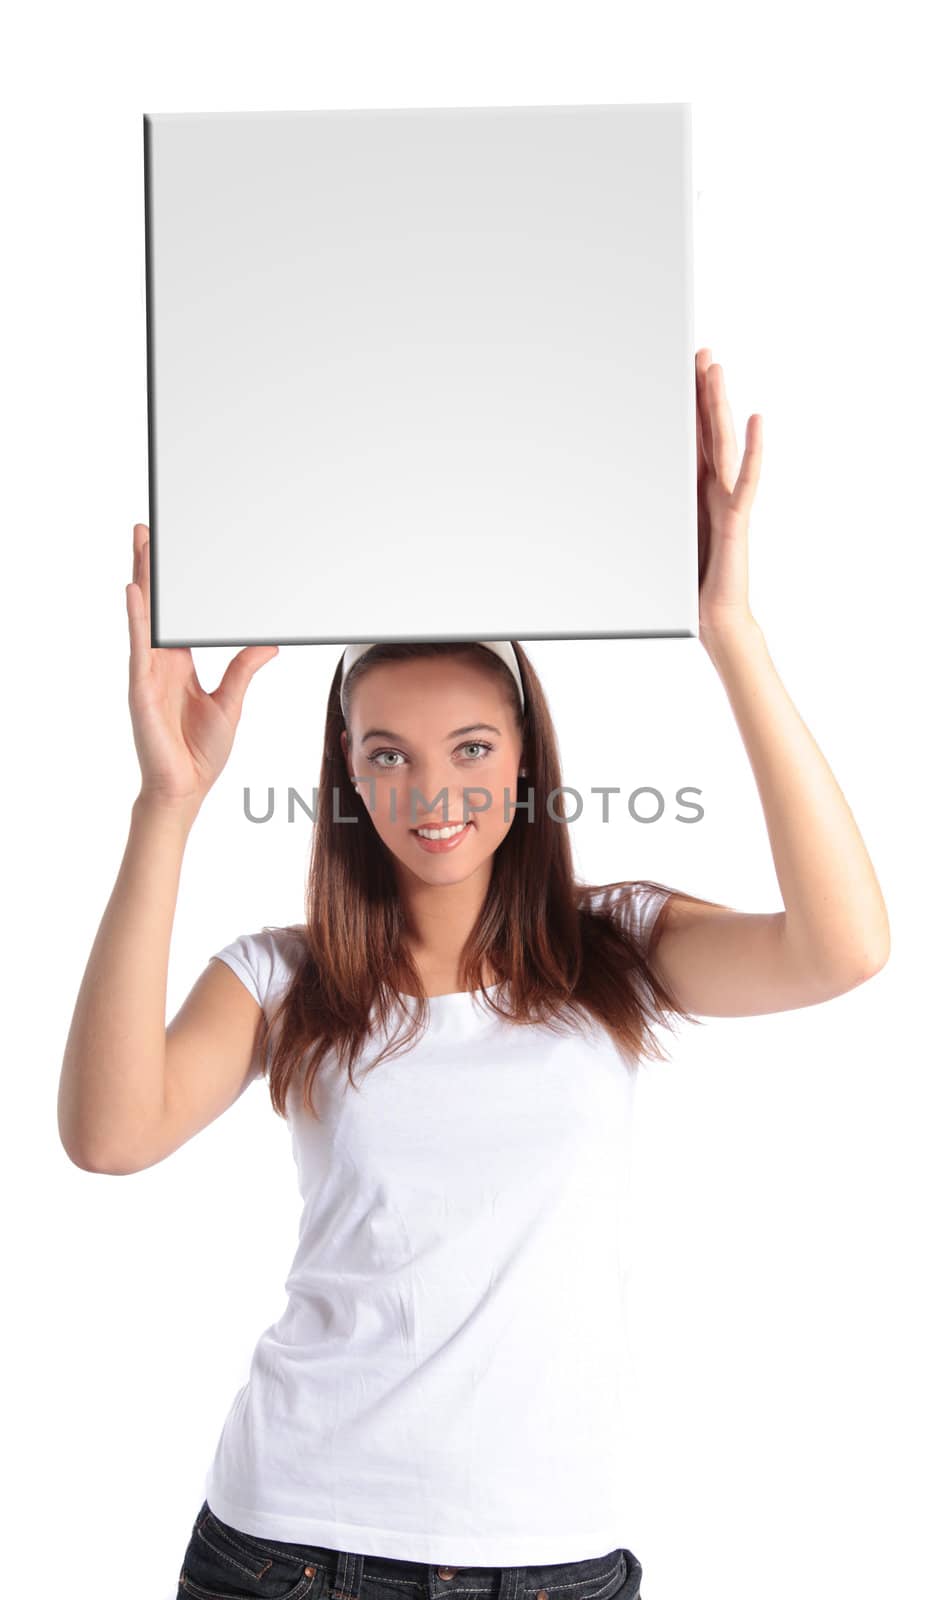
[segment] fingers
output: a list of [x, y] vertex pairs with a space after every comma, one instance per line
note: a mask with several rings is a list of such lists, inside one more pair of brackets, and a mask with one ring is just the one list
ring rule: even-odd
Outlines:
[[134, 528], [134, 580], [125, 590], [130, 640], [130, 677], [131, 685], [141, 681], [148, 676], [151, 664], [149, 605], [148, 530], [145, 525], [137, 524]]
[[150, 581], [149, 558], [149, 528], [143, 524], [135, 524], [133, 533], [134, 553], [134, 579], [141, 591], [145, 613], [148, 623], [150, 619]]
[[711, 359], [711, 349], [705, 348], [696, 352], [695, 367], [698, 436], [699, 446], [699, 470], [702, 464], [708, 470], [713, 470], [713, 457], [709, 403], [707, 393], [706, 375]]
[[139, 591], [134, 584], [126, 585], [126, 595], [130, 642], [130, 655], [129, 672], [131, 686], [144, 680], [149, 674], [150, 662], [149, 625], [145, 616]]
[[713, 452], [712, 456], [713, 466], [719, 480], [728, 493], [732, 493], [737, 470], [738, 452], [730, 409], [727, 402], [722, 369], [718, 364], [712, 362], [707, 373], [707, 385], [710, 407]]
[[249, 683], [259, 668], [279, 653], [279, 646], [247, 646], [232, 659], [212, 697], [234, 724], [240, 716], [244, 697]]
[[758, 484], [762, 460], [762, 415], [753, 414], [747, 424], [744, 456], [737, 474], [736, 467], [738, 452], [732, 417], [727, 399], [722, 367], [711, 361], [711, 350], [706, 348], [696, 352], [695, 362], [698, 415], [699, 474], [703, 457], [706, 467], [715, 474], [730, 496], [733, 511], [748, 513]]
[[746, 433], [745, 453], [732, 497], [732, 506], [736, 512], [748, 515], [755, 495], [759, 479], [762, 460], [762, 415], [754, 414], [749, 418]]

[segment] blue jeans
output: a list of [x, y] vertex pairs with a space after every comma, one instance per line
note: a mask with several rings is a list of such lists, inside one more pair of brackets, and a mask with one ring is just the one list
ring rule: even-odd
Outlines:
[[177, 1600], [378, 1600], [640, 1600], [641, 1564], [629, 1549], [619, 1548], [601, 1556], [560, 1564], [513, 1567], [454, 1567], [346, 1552], [324, 1547], [272, 1540], [245, 1533], [222, 1522], [204, 1501], [195, 1521], [179, 1575]]

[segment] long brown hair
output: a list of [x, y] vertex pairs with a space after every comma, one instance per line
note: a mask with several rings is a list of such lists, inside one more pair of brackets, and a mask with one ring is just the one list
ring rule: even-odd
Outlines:
[[[469, 657], [483, 669], [502, 675], [515, 711], [527, 776], [519, 778], [518, 814], [494, 856], [488, 894], [460, 958], [459, 985], [514, 1025], [540, 1023], [559, 1033], [586, 1016], [606, 1027], [627, 1059], [669, 1059], [651, 1029], [657, 1023], [673, 1029], [673, 1019], [695, 1022], [654, 974], [636, 941], [610, 910], [590, 909], [589, 899], [601, 887], [575, 883], [566, 813], [556, 735], [541, 684], [523, 648], [514, 644], [527, 702], [523, 715], [509, 667], [480, 643], [452, 642], [378, 643], [352, 666], [340, 696], [341, 662], [336, 667], [327, 702], [323, 755], [306, 892], [306, 924], [291, 931], [298, 940], [296, 969], [274, 1011], [259, 1022], [259, 1048], [268, 1061], [272, 1106], [284, 1117], [290, 1081], [303, 1075], [303, 1100], [314, 1116], [313, 1085], [318, 1068], [331, 1050], [355, 1087], [354, 1066], [372, 1034], [374, 1011], [382, 1027], [396, 1016], [407, 1022], [397, 997], [402, 976], [418, 1004], [409, 1025], [374, 1058], [368, 1070], [411, 1044], [428, 1021], [427, 998], [403, 940], [404, 919], [392, 865], [348, 772], [340, 737], [346, 722], [349, 692], [358, 677], [376, 663], [430, 655]], [[482, 981], [487, 965], [509, 990], [485, 992]], [[648, 954], [652, 954], [669, 912], [667, 904], [657, 921]], [[355, 817], [358, 825], [332, 819]]]

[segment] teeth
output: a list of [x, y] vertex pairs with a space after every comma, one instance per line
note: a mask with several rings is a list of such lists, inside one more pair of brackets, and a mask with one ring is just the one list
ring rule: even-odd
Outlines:
[[432, 840], [443, 840], [454, 836], [470, 824], [468, 822], [457, 825], [452, 825], [442, 829], [417, 828], [416, 832], [422, 837]]

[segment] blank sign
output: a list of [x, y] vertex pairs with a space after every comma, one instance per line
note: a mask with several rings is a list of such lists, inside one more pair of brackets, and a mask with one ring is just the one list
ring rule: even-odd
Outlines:
[[690, 106], [631, 105], [144, 115], [152, 636], [157, 646], [482, 638], [575, 638], [697, 634], [697, 573]]

